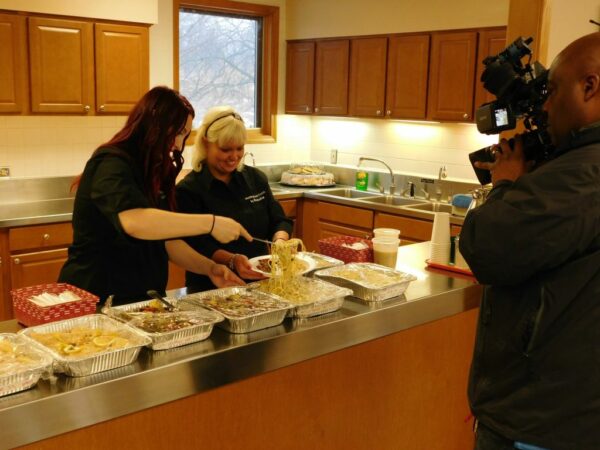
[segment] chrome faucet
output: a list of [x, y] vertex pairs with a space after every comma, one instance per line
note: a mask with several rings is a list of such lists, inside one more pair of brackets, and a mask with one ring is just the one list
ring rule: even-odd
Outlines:
[[255, 166], [255, 160], [254, 156], [252, 152], [245, 152], [243, 157], [242, 160], [244, 163], [245, 161], [246, 156], [250, 155], [252, 159], [252, 165]]
[[442, 197], [443, 191], [442, 193], [441, 183], [443, 179], [447, 178], [447, 173], [446, 166], [444, 165], [440, 167], [438, 174], [438, 182], [435, 193], [437, 202], [440, 202]]
[[389, 195], [390, 195], [394, 196], [396, 187], [394, 181], [394, 175], [392, 170], [388, 164], [387, 164], [383, 161], [379, 159], [367, 157], [360, 157], [358, 163], [357, 167], [360, 167], [361, 163], [366, 160], [374, 161], [378, 162], [382, 164], [389, 170], [390, 174], [390, 178]]
[[447, 178], [447, 172], [445, 164], [444, 166], [441, 166], [438, 173], [438, 181], [440, 181], [443, 179]]
[[402, 196], [406, 196], [407, 192], [409, 195], [409, 197], [414, 198], [415, 194], [415, 186], [413, 182], [409, 181], [407, 183], [407, 188], [403, 189], [400, 195]]

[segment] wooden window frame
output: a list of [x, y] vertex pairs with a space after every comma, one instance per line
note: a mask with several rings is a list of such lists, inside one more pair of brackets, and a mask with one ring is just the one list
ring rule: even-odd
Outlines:
[[[248, 128], [248, 143], [271, 143], [276, 142], [276, 126], [278, 83], [279, 29], [279, 7], [224, 0], [173, 0], [174, 69], [174, 87], [179, 90], [179, 8], [188, 8], [211, 12], [217, 12], [229, 14], [237, 14], [263, 18], [262, 60], [262, 73], [261, 128]], [[188, 143], [194, 143], [195, 129], [188, 139]]]

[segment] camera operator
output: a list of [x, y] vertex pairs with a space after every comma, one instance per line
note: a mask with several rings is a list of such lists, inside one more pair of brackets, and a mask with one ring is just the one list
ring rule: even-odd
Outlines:
[[557, 56], [549, 72], [548, 97], [543, 107], [548, 116], [549, 132], [556, 149], [550, 160], [532, 171], [524, 157], [521, 138], [517, 137], [512, 147], [504, 138], [495, 149], [495, 162], [478, 162], [477, 167], [491, 170], [493, 187], [486, 202], [466, 215], [460, 238], [460, 250], [479, 282], [486, 285], [482, 299], [468, 392], [471, 408], [477, 419], [476, 449], [600, 449], [600, 33], [593, 33], [574, 41]]

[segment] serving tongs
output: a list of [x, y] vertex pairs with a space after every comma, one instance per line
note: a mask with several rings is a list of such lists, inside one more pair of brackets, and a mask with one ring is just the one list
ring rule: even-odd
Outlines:
[[147, 290], [147, 295], [159, 301], [165, 306], [166, 310], [170, 312], [174, 311], [178, 309], [172, 304], [165, 299], [155, 290]]

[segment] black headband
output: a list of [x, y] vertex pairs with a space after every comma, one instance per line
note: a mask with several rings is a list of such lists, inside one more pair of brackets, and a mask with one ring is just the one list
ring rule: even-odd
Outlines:
[[207, 134], [210, 127], [217, 121], [227, 117], [232, 116], [236, 119], [241, 121], [242, 123], [244, 122], [242, 118], [239, 114], [233, 112], [217, 118], [212, 121], [206, 128], [205, 131], [205, 136], [203, 137], [207, 137]]

